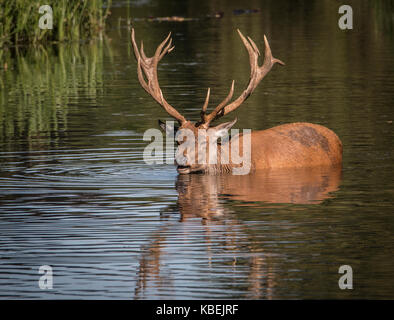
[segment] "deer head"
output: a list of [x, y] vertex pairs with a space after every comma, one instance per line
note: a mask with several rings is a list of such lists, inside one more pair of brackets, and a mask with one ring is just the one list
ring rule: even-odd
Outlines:
[[[158, 64], [163, 57], [174, 49], [172, 45], [171, 32], [166, 38], [157, 48], [153, 57], [147, 57], [144, 51], [142, 40], [140, 48], [136, 45], [134, 28], [131, 29], [131, 38], [135, 56], [137, 61], [137, 70], [139, 82], [146, 92], [150, 94], [156, 102], [162, 106], [169, 115], [178, 121], [179, 125], [178, 130], [188, 129], [195, 137], [199, 134], [206, 137], [206, 143], [198, 143], [197, 137], [195, 147], [185, 155], [186, 159], [185, 163], [177, 163], [178, 167], [178, 172], [184, 174], [196, 172], [204, 172], [209, 171], [211, 165], [206, 161], [207, 164], [199, 164], [197, 160], [199, 152], [202, 148], [206, 148], [211, 143], [217, 143], [220, 137], [223, 137], [227, 132], [235, 123], [236, 119], [230, 122], [220, 124], [216, 126], [211, 126], [212, 122], [224, 116], [238, 108], [251, 94], [260, 82], [271, 69], [275, 63], [284, 64], [282, 61], [273, 57], [271, 51], [267, 38], [264, 35], [265, 49], [264, 63], [260, 67], [258, 63], [258, 58], [260, 54], [259, 49], [251, 38], [245, 38], [239, 30], [237, 30], [242, 41], [248, 52], [250, 65], [251, 69], [249, 82], [246, 88], [237, 99], [230, 103], [234, 90], [234, 81], [233, 79], [229, 93], [224, 100], [215, 107], [213, 111], [207, 114], [207, 110], [210, 96], [210, 88], [208, 88], [206, 98], [201, 111], [201, 120], [197, 122], [192, 122], [188, 120], [166, 101], [160, 88], [158, 79], [157, 70]], [[205, 149], [205, 154], [209, 159], [209, 152]], [[160, 125], [165, 130], [165, 126], [161, 121]], [[183, 144], [184, 140], [177, 143]], [[209, 142], [208, 139], [214, 139]], [[200, 139], [199, 142], [204, 141]]]

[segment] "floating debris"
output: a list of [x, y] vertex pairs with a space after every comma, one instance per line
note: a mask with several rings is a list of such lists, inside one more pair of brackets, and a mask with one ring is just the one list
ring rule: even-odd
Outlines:
[[160, 21], [158, 22], [166, 21], [181, 22], [188, 21], [197, 20], [197, 18], [189, 18], [178, 16], [170, 16], [168, 17], [150, 17], [146, 20], [149, 21]]
[[260, 9], [235, 9], [237, 10], [233, 10], [233, 14], [235, 15], [250, 14], [256, 13], [260, 12]]
[[220, 11], [218, 12], [214, 12], [216, 13], [206, 15], [206, 18], [213, 18], [220, 19], [224, 16], [224, 12]]
[[215, 12], [211, 14], [207, 14], [206, 16], [198, 18], [178, 16], [155, 17], [141, 18], [135, 18], [132, 20], [136, 21], [140, 21], [159, 22], [176, 22], [195, 21], [205, 19], [220, 19], [224, 16], [224, 12]]

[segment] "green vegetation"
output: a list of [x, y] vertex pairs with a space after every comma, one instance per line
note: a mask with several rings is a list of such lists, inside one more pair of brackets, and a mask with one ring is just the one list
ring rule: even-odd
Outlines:
[[44, 4], [38, 0], [13, 0], [11, 1], [0, 1], [0, 46], [16, 44], [23, 42], [32, 43], [51, 41], [78, 40], [82, 38], [90, 38], [100, 34], [105, 26], [105, 20], [109, 14], [109, 10], [112, 0], [48, 0], [44, 3], [51, 6], [53, 14], [53, 29], [40, 29], [38, 25], [39, 19], [44, 15], [39, 12], [39, 7]]
[[[254, 39], [259, 48], [263, 51], [263, 33], [267, 34], [274, 54], [287, 63], [285, 68], [276, 68], [259, 87], [245, 105], [222, 121], [229, 121], [239, 115], [237, 127], [260, 129], [286, 122], [306, 121], [320, 123], [335, 130], [345, 143], [352, 137], [354, 128], [346, 125], [356, 114], [359, 106], [368, 105], [375, 106], [378, 101], [387, 101], [378, 114], [373, 107], [365, 109], [371, 119], [381, 115], [391, 122], [390, 103], [390, 56], [394, 49], [392, 4], [383, 2], [347, 2], [355, 7], [355, 30], [344, 32], [338, 28], [338, 4], [329, 0], [302, 5], [286, 1], [271, 1], [267, 2], [259, 14], [234, 16], [231, 11], [237, 8], [236, 3], [228, 7], [223, 19], [206, 19], [190, 22], [149, 22], [137, 18], [177, 14], [186, 17], [199, 17], [220, 7], [212, 1], [204, 1], [200, 3], [177, 1], [184, 6], [173, 12], [166, 2], [157, 1], [157, 5], [138, 6], [128, 1], [113, 1], [112, 12], [107, 22], [119, 27], [106, 30], [108, 37], [103, 36], [103, 41], [81, 41], [51, 44], [38, 42], [27, 46], [7, 46], [0, 50], [0, 150], [15, 150], [23, 142], [35, 149], [38, 142], [43, 145], [59, 141], [72, 130], [70, 124], [77, 128], [86, 126], [85, 112], [93, 106], [98, 106], [93, 113], [97, 118], [87, 124], [98, 132], [129, 129], [139, 132], [156, 125], [156, 115], [162, 119], [170, 118], [142, 89], [137, 79], [136, 64], [131, 48], [128, 22], [132, 19], [137, 32], [137, 41], [143, 40], [149, 57], [171, 29], [176, 50], [165, 58], [159, 71], [160, 83], [167, 100], [191, 120], [199, 119], [199, 108], [204, 101], [207, 87], [212, 88], [211, 108], [227, 94], [232, 79], [236, 80], [234, 97], [240, 94], [249, 77], [249, 67], [247, 54], [234, 29], [239, 28]], [[361, 124], [362, 128], [378, 139], [389, 139], [389, 135], [377, 136], [373, 133], [381, 126], [381, 118]], [[39, 15], [37, 6], [33, 32], [42, 32], [38, 27]], [[56, 9], [53, 5], [54, 29], [46, 32], [57, 33]], [[100, 1], [89, 0], [89, 4], [78, 1], [86, 8]], [[13, 1], [0, 1], [0, 8], [3, 9]], [[380, 75], [373, 83], [367, 75]], [[142, 105], [144, 114], [154, 114], [154, 118], [141, 116]], [[260, 2], [256, 0], [249, 6], [257, 8]], [[125, 115], [138, 115], [137, 122]], [[355, 97], [356, 88], [362, 88], [362, 92]], [[71, 9], [74, 0], [66, 2]], [[70, 118], [73, 112], [82, 116]], [[107, 9], [101, 9], [104, 18]], [[13, 6], [22, 0], [15, 0]], [[338, 121], [338, 114], [344, 121]]]
[[5, 150], [10, 146], [17, 147], [22, 140], [26, 145], [37, 147], [37, 143], [45, 147], [49, 137], [53, 144], [67, 131], [68, 123], [67, 119], [70, 105], [76, 105], [81, 97], [90, 101], [94, 101], [103, 95], [104, 55], [111, 57], [111, 51], [105, 38], [104, 41], [92, 41], [84, 46], [78, 43], [60, 44], [45, 47], [38, 45], [32, 51], [30, 46], [22, 49], [15, 47], [12, 53], [8, 50], [4, 52], [2, 58], [0, 49], [0, 58], [11, 67], [5, 72], [0, 72], [0, 142]]

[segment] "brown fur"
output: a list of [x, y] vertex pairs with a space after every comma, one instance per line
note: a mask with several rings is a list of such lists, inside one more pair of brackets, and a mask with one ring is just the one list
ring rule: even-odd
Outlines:
[[274, 127], [270, 129], [259, 131], [253, 131], [251, 138], [252, 144], [251, 148], [252, 152], [252, 165], [255, 169], [301, 167], [309, 167], [326, 165], [334, 166], [342, 163], [342, 144], [339, 138], [334, 132], [323, 126], [309, 123], [291, 123]]
[[[340, 140], [334, 132], [323, 126], [309, 123], [304, 123], [300, 122], [281, 125], [265, 130], [251, 132], [251, 171], [264, 169], [283, 168], [293, 168], [323, 166], [336, 166], [341, 164], [342, 160], [342, 144]], [[224, 165], [220, 164], [220, 152], [218, 152], [218, 164], [214, 165], [207, 165], [191, 164], [189, 172], [180, 172], [182, 173], [201, 172], [216, 173], [231, 173], [232, 169], [235, 165], [231, 163]], [[188, 122], [180, 128], [187, 128], [192, 130], [196, 136], [198, 128], [190, 122]], [[238, 143], [237, 139], [242, 138], [242, 133], [230, 142], [230, 151], [233, 142]], [[239, 140], [241, 155], [243, 151], [242, 139]], [[197, 159], [198, 149], [196, 144], [196, 153], [193, 158]]]

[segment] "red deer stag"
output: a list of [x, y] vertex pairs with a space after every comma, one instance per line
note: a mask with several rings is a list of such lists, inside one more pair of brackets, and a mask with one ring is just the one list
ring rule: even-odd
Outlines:
[[[254, 131], [250, 132], [250, 148], [251, 152], [249, 166], [252, 171], [262, 169], [325, 166], [336, 166], [342, 163], [342, 143], [334, 132], [323, 126], [315, 124], [299, 122], [281, 125], [266, 130]], [[141, 85], [167, 113], [181, 124], [177, 130], [188, 129], [197, 137], [198, 133], [208, 131], [216, 133], [212, 136], [217, 140], [235, 124], [236, 120], [211, 127], [212, 122], [224, 116], [238, 108], [251, 94], [260, 82], [276, 63], [284, 65], [282, 61], [273, 57], [266, 37], [264, 35], [265, 49], [264, 62], [260, 67], [258, 63], [259, 49], [251, 38], [245, 38], [238, 29], [239, 35], [248, 52], [251, 71], [248, 85], [238, 98], [230, 102], [234, 89], [234, 81], [233, 81], [228, 95], [211, 113], [207, 114], [207, 110], [210, 94], [209, 88], [201, 113], [201, 120], [195, 123], [189, 121], [165, 100], [159, 85], [157, 70], [158, 63], [165, 55], [173, 50], [171, 32], [167, 37], [157, 48], [153, 57], [149, 57], [145, 55], [142, 41], [139, 49], [136, 43], [134, 29], [131, 29], [131, 38], [135, 56], [138, 64], [137, 68], [138, 78]], [[186, 163], [177, 163], [177, 169], [180, 174], [185, 174], [197, 172], [212, 173], [220, 173], [231, 172], [234, 167], [239, 166], [230, 160], [229, 163], [221, 163], [221, 152], [227, 148], [218, 148], [216, 164], [201, 164], [197, 159], [203, 145], [192, 149], [186, 156]], [[230, 150], [235, 141], [240, 144], [240, 155], [242, 151], [242, 139], [232, 139], [227, 142]]]

